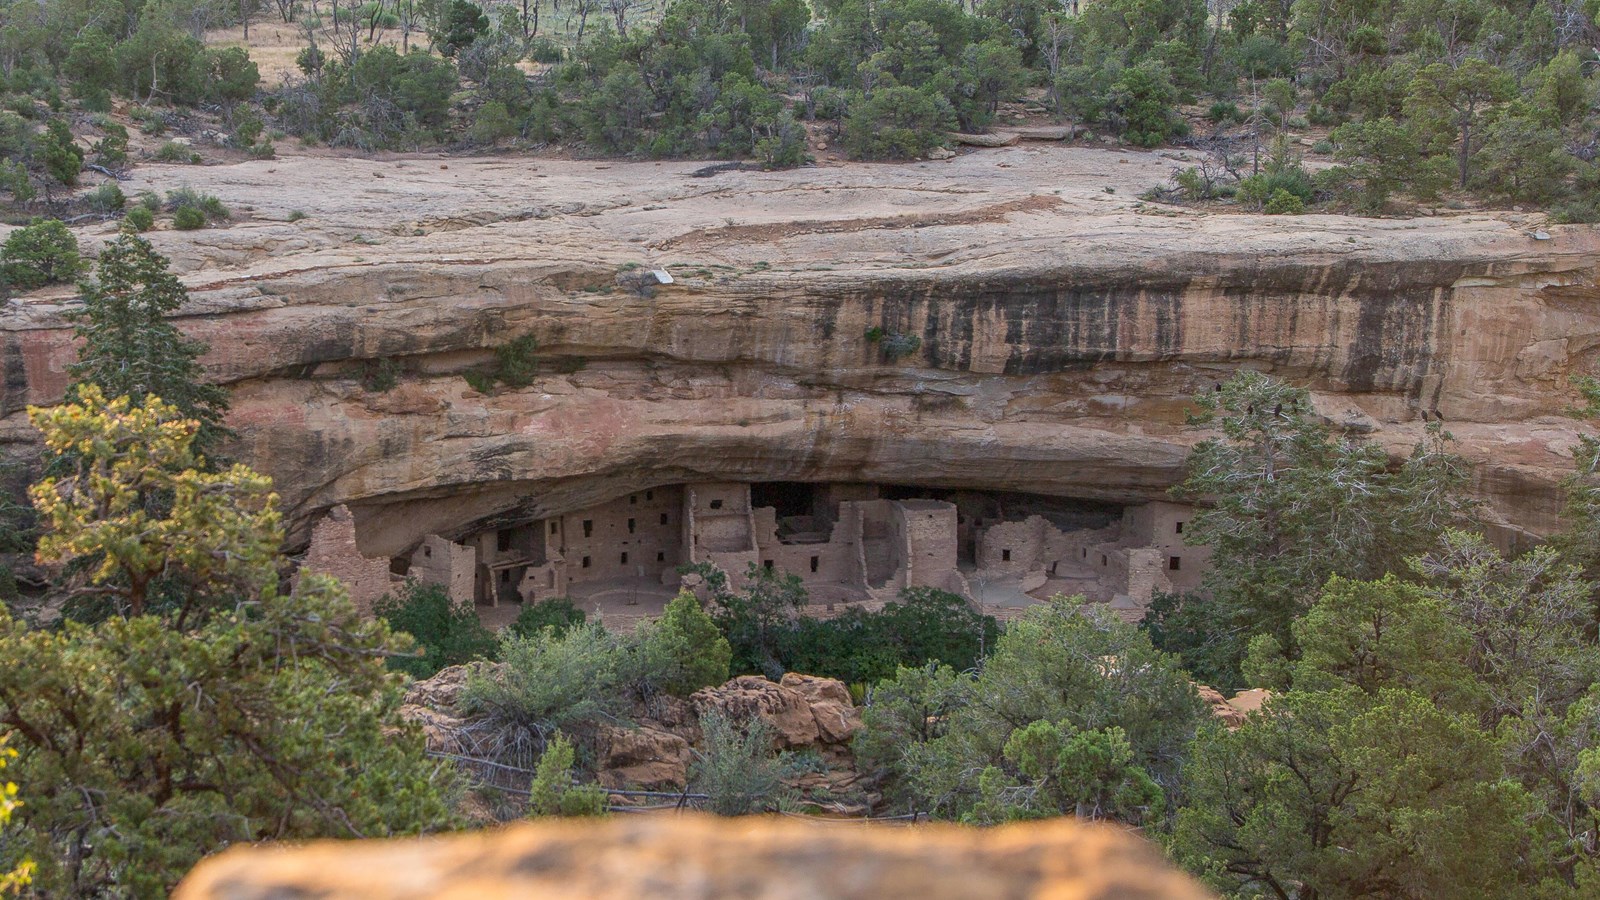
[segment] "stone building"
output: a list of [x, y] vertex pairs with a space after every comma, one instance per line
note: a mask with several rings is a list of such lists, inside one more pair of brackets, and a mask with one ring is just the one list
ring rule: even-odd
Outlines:
[[366, 607], [404, 575], [444, 586], [454, 602], [491, 606], [569, 596], [579, 601], [617, 593], [668, 595], [679, 586], [679, 565], [706, 562], [721, 568], [738, 588], [753, 566], [795, 574], [816, 603], [888, 601], [908, 587], [933, 587], [985, 603], [1026, 604], [1063, 592], [1109, 603], [1131, 617], [1145, 607], [1155, 592], [1195, 588], [1208, 560], [1208, 550], [1183, 544], [1191, 508], [1166, 501], [1082, 512], [1071, 501], [971, 492], [942, 492], [876, 485], [703, 482], [660, 486], [624, 494], [597, 506], [533, 520], [484, 527], [454, 539], [431, 534], [401, 560], [363, 558], [356, 546], [354, 521], [341, 506], [315, 528], [306, 566], [343, 578]]
[[347, 507], [340, 505], [330, 510], [313, 528], [310, 544], [299, 571], [333, 576], [344, 584], [358, 609], [370, 614], [377, 600], [391, 591], [395, 580], [391, 573], [391, 563], [387, 559], [365, 557], [358, 548], [356, 527], [353, 515]]

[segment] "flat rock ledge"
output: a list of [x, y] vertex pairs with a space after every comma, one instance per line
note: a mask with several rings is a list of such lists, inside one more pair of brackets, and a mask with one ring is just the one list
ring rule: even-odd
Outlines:
[[1121, 828], [1063, 819], [982, 830], [951, 825], [899, 827], [829, 824], [777, 817], [726, 819], [697, 815], [639, 816], [598, 820], [546, 820], [492, 831], [438, 838], [350, 842], [326, 841], [293, 848], [241, 846], [205, 861], [178, 887], [174, 900], [273, 900], [366, 898], [449, 900], [513, 898], [750, 898], [754, 900], [909, 897], [927, 900], [983, 898], [1053, 898], [1057, 900], [1195, 900], [1212, 896], [1165, 861], [1155, 847]]

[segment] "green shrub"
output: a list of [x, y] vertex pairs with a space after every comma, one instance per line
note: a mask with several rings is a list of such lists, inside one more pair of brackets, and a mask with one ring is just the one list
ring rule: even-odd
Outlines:
[[405, 371], [404, 365], [396, 359], [386, 357], [380, 359], [363, 361], [361, 368], [361, 383], [364, 390], [373, 393], [385, 393], [398, 385], [399, 378]]
[[885, 335], [880, 343], [884, 357], [890, 362], [895, 362], [902, 358], [916, 353], [921, 348], [921, 340], [919, 336], [892, 332]]
[[188, 146], [170, 141], [163, 144], [154, 155], [155, 161], [169, 163], [181, 163], [189, 161], [193, 153]]
[[464, 377], [472, 388], [481, 393], [491, 393], [499, 382], [513, 388], [521, 388], [532, 384], [537, 374], [538, 359], [535, 352], [538, 346], [537, 339], [532, 335], [522, 335], [495, 349], [493, 366], [487, 370], [472, 370], [464, 373]]
[[1123, 137], [1136, 146], [1153, 147], [1185, 131], [1184, 124], [1176, 109], [1178, 95], [1163, 65], [1152, 61], [1147, 61], [1122, 71], [1110, 88], [1109, 105]]
[[108, 182], [99, 186], [85, 196], [85, 202], [94, 210], [104, 213], [114, 213], [122, 210], [126, 203], [126, 196], [117, 184]]
[[53, 219], [35, 219], [32, 223], [11, 233], [0, 248], [0, 283], [12, 289], [30, 290], [53, 283], [70, 282], [82, 271], [83, 265], [75, 238], [61, 221]]
[[203, 229], [207, 223], [206, 215], [198, 208], [186, 205], [178, 207], [173, 216], [173, 224], [176, 229], [185, 231]]
[[154, 215], [147, 206], [135, 205], [127, 210], [124, 216], [125, 224], [138, 232], [144, 232], [150, 230], [154, 225]]
[[1303, 206], [1314, 199], [1316, 187], [1312, 176], [1301, 166], [1296, 164], [1273, 169], [1240, 180], [1238, 195], [1239, 202], [1262, 209], [1280, 193], [1294, 196]]
[[936, 92], [901, 86], [892, 86], [879, 89], [850, 103], [844, 134], [844, 145], [849, 155], [859, 159], [906, 159], [922, 157], [945, 143], [945, 133], [956, 128], [956, 112], [947, 99]]
[[478, 110], [472, 125], [468, 130], [468, 139], [475, 144], [491, 145], [502, 139], [510, 137], [516, 133], [516, 125], [505, 104], [499, 101], [490, 101], [482, 105]]
[[460, 702], [466, 714], [486, 716], [503, 726], [513, 726], [539, 735], [541, 746], [558, 730], [570, 732], [600, 719], [621, 714], [626, 700], [619, 690], [623, 657], [622, 639], [595, 623], [585, 623], [558, 634], [550, 629], [526, 638], [508, 632], [500, 637], [500, 666], [496, 670], [476, 673], [469, 680]]
[[535, 352], [538, 346], [537, 339], [531, 335], [522, 335], [496, 349], [496, 376], [498, 380], [513, 388], [525, 387], [532, 383], [537, 373], [537, 359]]
[[184, 207], [194, 208], [203, 214], [209, 220], [226, 220], [232, 215], [217, 197], [199, 192], [187, 187], [183, 187], [169, 192], [166, 199], [167, 208], [176, 211]]
[[685, 698], [702, 687], [719, 685], [727, 680], [732, 652], [730, 645], [692, 594], [682, 592], [667, 605], [659, 620], [641, 626], [636, 636], [636, 661], [633, 665], [634, 684], [647, 694], [658, 690]]
[[104, 136], [92, 145], [91, 150], [96, 164], [113, 169], [119, 168], [127, 163], [129, 138], [126, 128], [114, 122], [107, 121], [97, 124]]
[[690, 767], [690, 788], [708, 796], [707, 809], [719, 815], [736, 816], [776, 810], [781, 798], [781, 764], [773, 757], [773, 728], [759, 717], [738, 723], [716, 711], [707, 711], [699, 719], [703, 740]]
[[430, 677], [443, 668], [480, 659], [493, 659], [497, 650], [497, 639], [480, 621], [472, 604], [455, 604], [441, 586], [421, 583], [413, 579], [407, 581], [396, 595], [382, 597], [374, 607], [374, 615], [383, 619], [395, 630], [410, 634], [416, 642], [417, 656], [390, 658], [390, 667], [420, 679]]
[[609, 794], [599, 785], [577, 785], [573, 783], [575, 752], [572, 744], [559, 730], [549, 742], [538, 761], [529, 791], [528, 813], [530, 817], [594, 817], [606, 815]]
[[1208, 112], [1208, 117], [1215, 123], [1220, 125], [1232, 122], [1242, 121], [1243, 117], [1236, 103], [1218, 100], [1211, 105]]
[[1264, 213], [1271, 215], [1278, 215], [1282, 214], [1297, 215], [1305, 212], [1305, 204], [1301, 197], [1285, 189], [1280, 188], [1274, 192], [1264, 207]]
[[523, 638], [537, 637], [544, 629], [551, 628], [557, 636], [571, 628], [583, 624], [586, 620], [586, 613], [576, 606], [570, 598], [563, 597], [548, 599], [524, 605], [519, 614], [509, 627], [511, 634]]

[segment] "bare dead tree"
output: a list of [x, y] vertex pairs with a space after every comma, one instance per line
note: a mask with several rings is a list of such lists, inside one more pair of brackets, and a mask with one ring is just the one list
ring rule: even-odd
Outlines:
[[576, 43], [581, 45], [586, 27], [587, 19], [596, 7], [598, 0], [572, 0], [572, 12], [569, 16], [569, 22], [573, 14], [577, 16], [579, 25], [576, 34]]
[[634, 5], [634, 0], [606, 0], [607, 7], [613, 16], [619, 36], [625, 36], [627, 27], [626, 20], [628, 14]]
[[369, 44], [374, 42], [377, 28], [385, 10], [385, 0], [376, 0], [370, 13], [368, 26], [368, 33], [367, 40]]

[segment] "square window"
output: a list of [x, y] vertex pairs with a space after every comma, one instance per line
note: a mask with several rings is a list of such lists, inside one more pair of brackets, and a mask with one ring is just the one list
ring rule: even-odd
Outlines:
[[1002, 561], [1011, 561], [1011, 549], [1002, 549]]
[[657, 553], [656, 560], [658, 562], [665, 562], [665, 555], [664, 551]]
[[1174, 571], [1180, 570], [1181, 564], [1181, 558], [1177, 556], [1171, 556], [1168, 561], [1168, 569]]
[[581, 568], [587, 569], [591, 567], [591, 558], [588, 556], [583, 556], [581, 562]]
[[764, 568], [771, 572], [774, 568], [774, 560], [764, 560], [763, 563]]
[[661, 513], [659, 519], [660, 525], [665, 525], [669, 524], [669, 515], [666, 513]]
[[721, 509], [723, 505], [723, 501], [720, 499], [715, 499], [710, 501], [709, 506], [710, 509], [717, 510]]

